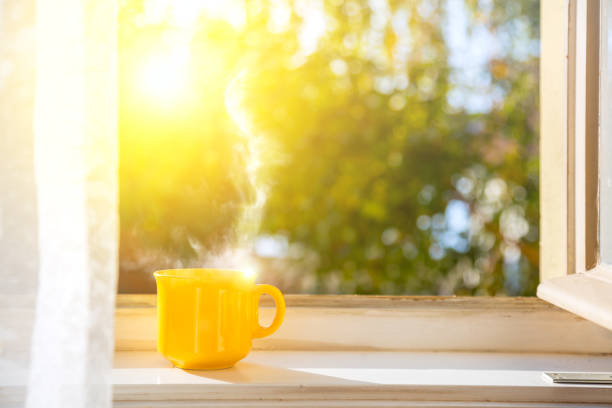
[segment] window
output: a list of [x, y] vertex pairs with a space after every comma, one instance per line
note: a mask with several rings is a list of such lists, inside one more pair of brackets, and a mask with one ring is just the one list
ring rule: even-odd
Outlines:
[[[612, 329], [612, 289], [610, 223], [612, 215], [612, 203], [610, 199], [612, 169], [608, 160], [612, 135], [609, 119], [610, 94], [610, 35], [612, 27], [609, 15], [611, 3], [607, 1], [571, 2], [567, 10], [562, 4], [554, 5], [546, 2], [550, 14], [543, 15], [543, 42], [542, 70], [548, 74], [542, 78], [542, 101], [543, 105], [542, 126], [542, 276], [544, 280], [538, 288], [538, 295], [546, 300]], [[559, 33], [564, 33], [565, 45], [558, 41]]]
[[[113, 310], [117, 319], [114, 339], [132, 350], [154, 349], [155, 296], [119, 295], [118, 307], [114, 308], [118, 250], [117, 233], [117, 55], [115, 2], [57, 2], [3, 2], [0, 33], [3, 96], [9, 102], [0, 104], [2, 186], [4, 191], [0, 208], [1, 281], [0, 323], [0, 398], [16, 406], [26, 397], [28, 406], [110, 406], [112, 392], [120, 404], [166, 404], [161, 399], [150, 403], [145, 398], [171, 398], [181, 406], [190, 403], [176, 396], [214, 399], [193, 404], [237, 403], [236, 393], [260, 406], [268, 401], [279, 404], [279, 390], [267, 381], [287, 381], [283, 371], [253, 387], [227, 386], [221, 372], [213, 387], [184, 384], [164, 388], [156, 370], [140, 366], [123, 378], [129, 386], [111, 386], [118, 373], [110, 374], [113, 351]], [[542, 178], [543, 282], [540, 288], [541, 296], [609, 327], [608, 246], [602, 234], [607, 234], [606, 170], [603, 165], [608, 125], [598, 106], [607, 106], [607, 87], [600, 87], [597, 71], [608, 59], [599, 58], [599, 31], [600, 16], [607, 16], [607, 1], [599, 11], [596, 3], [560, 3], [556, 0], [544, 0], [542, 93], [543, 102]], [[349, 365], [363, 368], [364, 350], [414, 350], [570, 352], [610, 354], [612, 332], [534, 298], [504, 297], [394, 297], [290, 295], [287, 325], [266, 343], [255, 343], [255, 347], [296, 350], [356, 350]], [[542, 405], [590, 402], [605, 404], [611, 400], [607, 388], [541, 386], [531, 379], [538, 373], [490, 388], [486, 370], [460, 389], [436, 388], [418, 383], [389, 388], [379, 383], [368, 386], [359, 381], [346, 388], [336, 388], [335, 396], [361, 397], [364, 404], [374, 406], [380, 396], [397, 405], [401, 393], [407, 404], [457, 405], [448, 399], [461, 399], [458, 405], [487, 403]], [[323, 374], [306, 394], [301, 380], [290, 386], [294, 404], [309, 404], [330, 389]], [[590, 368], [604, 367], [608, 360], [600, 355], [580, 359]], [[408, 360], [390, 352], [384, 359], [402, 365]], [[556, 355], [546, 357], [544, 364], [560, 367], [554, 363]], [[471, 355], [462, 357], [470, 365], [479, 363]], [[298, 355], [300, 365], [309, 359], [308, 352]], [[327, 363], [330, 356], [319, 353], [319, 360]], [[175, 69], [170, 61], [163, 69]], [[314, 400], [299, 402], [306, 395]], [[502, 360], [516, 366], [510, 357]], [[445, 355], [437, 356], [446, 366]], [[261, 377], [257, 366], [253, 377]]]
[[[124, 293], [154, 293], [153, 269], [235, 263], [235, 256], [245, 254], [258, 268], [261, 281], [275, 284], [288, 293], [440, 295], [534, 295], [538, 281], [538, 104], [539, 2], [534, 0], [516, 2], [451, 0], [381, 1], [277, 1], [216, 3], [129, 0], [120, 9], [121, 271], [118, 288]], [[237, 242], [239, 251], [217, 261], [215, 255]], [[241, 241], [245, 229], [250, 243]]]

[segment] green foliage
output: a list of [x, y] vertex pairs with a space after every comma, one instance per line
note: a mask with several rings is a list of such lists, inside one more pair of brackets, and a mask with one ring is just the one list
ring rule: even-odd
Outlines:
[[[519, 52], [538, 39], [538, 4], [535, 0], [482, 2], [465, 0], [467, 25], [488, 31], [493, 38], [506, 38], [511, 48], [490, 59], [483, 75], [489, 79], [481, 93], [499, 96], [488, 109], [478, 111], [449, 102], [453, 92], [470, 92], [458, 81], [445, 28], [450, 18], [447, 1], [392, 1], [382, 12], [367, 1], [325, 2], [326, 30], [309, 51], [300, 37], [307, 19], [298, 1], [291, 6], [291, 17], [285, 29], [270, 32], [273, 10], [267, 2], [248, 2], [245, 26], [237, 29], [224, 22], [202, 16], [191, 44], [195, 76], [191, 85], [200, 96], [170, 113], [148, 105], [132, 89], [131, 73], [139, 60], [136, 52], [165, 32], [163, 24], [147, 31], [133, 23], [141, 9], [134, 5], [122, 11], [121, 183], [122, 275], [125, 290], [142, 290], [144, 283], [130, 287], [129, 276], [161, 266], [200, 263], [199, 252], [212, 252], [235, 238], [242, 211], [256, 199], [245, 167], [252, 153], [249, 141], [240, 136], [225, 108], [225, 90], [231, 78], [241, 69], [248, 74], [241, 83], [242, 109], [247, 112], [260, 155], [259, 182], [267, 192], [260, 233], [286, 239], [289, 249], [281, 259], [260, 259], [262, 281], [275, 283], [290, 292], [396, 294], [489, 294], [534, 295], [538, 277], [538, 56]], [[462, 211], [469, 212], [469, 221], [461, 217]]]

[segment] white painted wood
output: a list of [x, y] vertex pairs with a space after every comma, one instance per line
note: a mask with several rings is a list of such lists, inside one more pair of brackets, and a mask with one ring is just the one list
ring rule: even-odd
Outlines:
[[600, 56], [599, 60], [600, 66], [599, 76], [600, 80], [599, 86], [600, 106], [599, 111], [600, 123], [599, 146], [600, 150], [599, 155], [599, 238], [600, 259], [607, 264], [612, 263], [612, 166], [610, 159], [612, 152], [612, 124], [610, 117], [612, 110], [612, 63], [612, 38], [612, 16], [610, 8], [612, 4], [609, 0], [600, 0], [601, 9], [600, 28]]
[[573, 265], [569, 266], [573, 273], [581, 273], [586, 271], [585, 239], [586, 205], [585, 199], [586, 195], [586, 167], [585, 163], [586, 153], [586, 66], [587, 32], [587, 1], [576, 1], [575, 32], [574, 70], [575, 76], [573, 80], [574, 91], [573, 112], [574, 117], [573, 142], [573, 152], [567, 152], [573, 155], [573, 174], [568, 174], [568, 178], [573, 176], [573, 197], [567, 197], [574, 201], [573, 205], [574, 215], [568, 218], [568, 222], [572, 222], [574, 247]]
[[[560, 25], [554, 23], [542, 24], [543, 49], [542, 58], [542, 90], [551, 85], [548, 81], [552, 62], [556, 59], [560, 63], [558, 52], [554, 53], [550, 43], [544, 44], [544, 39], [556, 32], [565, 36], [569, 45], [568, 62], [569, 70], [564, 77], [556, 74], [555, 81], [562, 80], [562, 84], [567, 87], [569, 97], [567, 110], [560, 112], [570, 126], [567, 135], [567, 147], [564, 152], [567, 156], [567, 203], [564, 216], [560, 221], [567, 224], [567, 252], [552, 253], [557, 238], [549, 234], [561, 233], [546, 223], [559, 214], [550, 206], [556, 202], [545, 192], [547, 183], [558, 182], [559, 177], [554, 175], [548, 155], [557, 154], [565, 140], [553, 137], [556, 127], [542, 123], [542, 214], [542, 264], [541, 283], [538, 288], [538, 296], [560, 307], [612, 330], [612, 274], [608, 266], [597, 264], [602, 255], [596, 247], [605, 248], [605, 240], [609, 235], [602, 226], [609, 212], [602, 198], [600, 186], [598, 207], [597, 200], [597, 184], [608, 171], [605, 150], [600, 150], [598, 161], [597, 146], [605, 148], [605, 141], [609, 139], [605, 132], [607, 117], [597, 110], [609, 108], [606, 102], [608, 89], [600, 83], [596, 80], [600, 75], [605, 79], [606, 70], [600, 71], [598, 66], [606, 67], [608, 36], [606, 9], [609, 1], [579, 1], [571, 0], [568, 17], [569, 24], [562, 33]], [[554, 263], [544, 260], [551, 256], [567, 261], [567, 265], [557, 265], [558, 271], [553, 271]], [[542, 100], [543, 122], [545, 113], [560, 106]], [[549, 3], [543, 3], [543, 11], [559, 11]], [[563, 41], [560, 36], [555, 46], [560, 47]], [[601, 166], [597, 172], [597, 160]], [[601, 104], [596, 103], [601, 96]], [[602, 121], [605, 126], [597, 126]]]
[[[580, 407], [612, 405], [612, 386], [564, 385], [553, 384], [542, 376], [544, 371], [608, 371], [612, 365], [612, 356], [561, 355], [557, 354], [446, 353], [382, 352], [358, 352], [254, 351], [232, 369], [209, 371], [175, 369], [163, 356], [155, 352], [116, 352], [112, 378], [115, 407], [279, 406], [288, 407], [322, 406], [337, 407], [352, 406], [375, 407], [393, 406], [434, 407], [566, 407], [570, 404], [580, 403]], [[0, 402], [3, 407], [19, 403], [25, 380], [14, 373], [0, 373]]]
[[[487, 402], [447, 402], [409, 401], [387, 401], [369, 400], [331, 401], [313, 400], [290, 401], [282, 400], [249, 401], [246, 406], [253, 407], [316, 408], [359, 408], [363, 407], [372, 408], [383, 408], [387, 407], [398, 408], [511, 408], [577, 408], [576, 404], [536, 403], [509, 403]], [[176, 402], [154, 401], [156, 402], [119, 401], [114, 403], [114, 407], [147, 408], [154, 408], [187, 407], [191, 408], [210, 407], [246, 407], [243, 401], [218, 401], [190, 401], [186, 404]], [[581, 404], [580, 408], [609, 408], [608, 404]]]
[[566, 157], [567, 121], [567, 102], [568, 10], [568, 0], [541, 0], [541, 23], [540, 100], [541, 110], [540, 121], [540, 281], [567, 274], [567, 202]]
[[[284, 402], [308, 399], [314, 402], [363, 400], [397, 402], [478, 402], [544, 403], [612, 403], [612, 387], [598, 386], [558, 386], [550, 383], [541, 375], [544, 370], [578, 371], [583, 370], [605, 371], [612, 367], [612, 357], [457, 353], [347, 352], [265, 352], [254, 352], [232, 369], [216, 371], [186, 371], [173, 368], [157, 353], [117, 353], [113, 375], [115, 387], [115, 401], [135, 401], [155, 398], [187, 401], [208, 399], [249, 401], [258, 398], [265, 400], [280, 399]], [[142, 391], [147, 385], [156, 390], [149, 394], [133, 395], [133, 391]]]
[[387, 403], [396, 406], [481, 406], [494, 402], [517, 406], [528, 404], [535, 406], [548, 406], [567, 403], [602, 404], [612, 403], [612, 387], [600, 386], [560, 386], [551, 384], [541, 374], [546, 370], [580, 371], [584, 370], [605, 371], [612, 367], [612, 357], [564, 355], [549, 355], [454, 353], [362, 352], [273, 352], [257, 351], [231, 369], [216, 371], [187, 371], [174, 368], [159, 354], [149, 352], [116, 354], [113, 376], [116, 404], [148, 403], [152, 400], [169, 402], [167, 406], [192, 406], [193, 402], [234, 403], [239, 406], [250, 406], [252, 401], [275, 403], [282, 407], [307, 402], [306, 406], [382, 406]]
[[548, 280], [538, 286], [538, 296], [547, 301], [609, 329], [612, 330], [612, 272], [609, 266], [599, 265], [593, 271]]
[[[287, 309], [283, 326], [271, 337], [253, 340], [255, 350], [385, 350], [484, 351], [586, 353], [612, 353], [612, 333], [592, 323], [535, 298], [493, 298], [473, 297], [465, 298], [358, 296], [328, 296], [286, 295]], [[119, 295], [116, 311], [115, 350], [156, 350], [156, 312], [154, 295]], [[264, 318], [271, 318], [274, 308], [263, 307], [261, 311]]]

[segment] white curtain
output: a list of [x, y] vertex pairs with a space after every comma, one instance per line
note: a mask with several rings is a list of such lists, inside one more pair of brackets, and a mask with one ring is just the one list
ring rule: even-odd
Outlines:
[[110, 375], [113, 351], [113, 322], [118, 250], [117, 179], [117, 26], [116, 5], [113, 0], [0, 0], [0, 197], [0, 406], [55, 407], [110, 407], [112, 399]]

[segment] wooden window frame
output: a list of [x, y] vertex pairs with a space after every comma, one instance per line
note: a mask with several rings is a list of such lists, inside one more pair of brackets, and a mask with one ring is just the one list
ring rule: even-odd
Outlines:
[[[612, 354], [612, 332], [534, 297], [457, 297], [334, 295], [285, 295], [287, 307], [284, 322], [278, 331], [269, 337], [253, 340], [253, 350], [335, 351], [416, 351], [557, 353], [592, 354]], [[115, 313], [115, 351], [154, 351], [156, 347], [156, 295], [118, 295]], [[265, 321], [271, 321], [274, 309], [271, 299], [262, 298], [260, 316]]]
[[[584, 210], [597, 200], [596, 183], [584, 183], [585, 178], [597, 176], [597, 166], [583, 167], [597, 158], [597, 144], [580, 137], [582, 131], [592, 135], [598, 119], [584, 112], [597, 112], [597, 107], [592, 107], [593, 99], [574, 90], [587, 85], [590, 92], [598, 92], [598, 83], [586, 77], [587, 64], [576, 63], [593, 57], [593, 47], [585, 50], [575, 45], [586, 43], [586, 36], [599, 32], [586, 29], [586, 3], [554, 0], [541, 0], [542, 45], [541, 80], [541, 284], [537, 291], [540, 297], [574, 313], [568, 313], [536, 298], [447, 297], [286, 295], [287, 311], [284, 323], [277, 333], [268, 338], [254, 340], [253, 348], [263, 350], [372, 350], [567, 353], [612, 354], [612, 332], [573, 314], [579, 314], [600, 324], [605, 323], [602, 317], [572, 306], [563, 291], [568, 284], [572, 291], [583, 283], [598, 291], [606, 292], [605, 273], [598, 267], [587, 273], [581, 273], [580, 265], [596, 265], [596, 215]], [[156, 310], [155, 295], [135, 295], [119, 294], [115, 314], [115, 349], [119, 351], [155, 350]], [[274, 312], [270, 304], [264, 304], [261, 314], [265, 320]], [[572, 87], [564, 86], [570, 76], [584, 80], [572, 82]], [[571, 36], [579, 19], [579, 36]], [[576, 228], [581, 225], [589, 225], [587, 229]]]
[[612, 267], [600, 263], [598, 241], [599, 206], [598, 201], [599, 174], [598, 153], [599, 144], [600, 64], [600, 19], [606, 15], [605, 0], [572, 0], [560, 2], [556, 0], [544, 0], [542, 4], [541, 69], [547, 75], [541, 75], [540, 91], [541, 99], [541, 184], [541, 281], [537, 293], [540, 298], [612, 330]]

